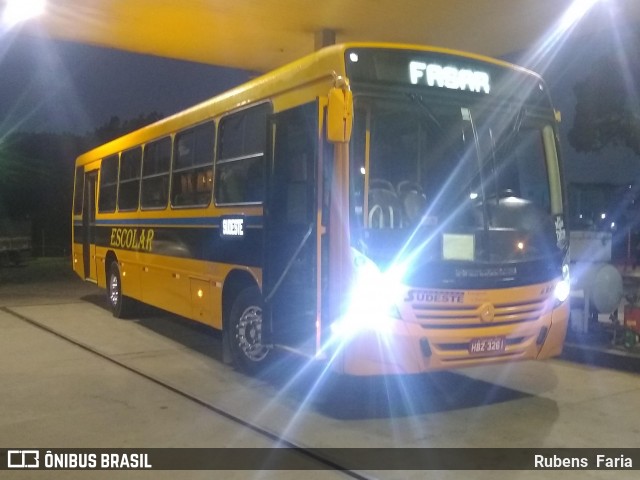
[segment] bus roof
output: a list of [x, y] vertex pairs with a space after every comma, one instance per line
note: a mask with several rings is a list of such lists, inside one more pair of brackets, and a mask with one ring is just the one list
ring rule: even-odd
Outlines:
[[322, 82], [332, 85], [336, 77], [345, 75], [344, 56], [348, 49], [392, 49], [431, 52], [468, 58], [483, 62], [487, 62], [503, 68], [514, 69], [539, 78], [534, 72], [504, 61], [481, 55], [439, 47], [420, 45], [377, 42], [351, 42], [325, 47], [302, 58], [278, 68], [191, 107], [97, 147], [79, 156], [76, 163], [82, 165], [121, 151], [168, 135], [189, 125], [198, 123], [210, 118], [218, 117], [226, 113], [264, 100], [300, 85]]

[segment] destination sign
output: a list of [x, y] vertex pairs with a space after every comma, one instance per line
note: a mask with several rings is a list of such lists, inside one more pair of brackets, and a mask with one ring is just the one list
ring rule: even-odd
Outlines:
[[479, 93], [489, 94], [491, 89], [490, 82], [490, 77], [488, 73], [480, 70], [460, 69], [453, 66], [445, 66], [435, 63], [428, 63], [417, 61], [411, 61], [408, 66], [410, 82], [415, 85], [423, 83], [431, 87], [447, 88], [457, 90], [466, 90]]
[[543, 82], [538, 76], [521, 68], [511, 68], [507, 65], [475, 57], [438, 51], [383, 48], [354, 48], [346, 51], [345, 56], [346, 73], [355, 93], [362, 91], [363, 85], [372, 85], [390, 87], [411, 88], [421, 92], [443, 92], [453, 93], [458, 92], [468, 98], [472, 96], [480, 100], [486, 98], [500, 98], [547, 109], [551, 108], [550, 100]]

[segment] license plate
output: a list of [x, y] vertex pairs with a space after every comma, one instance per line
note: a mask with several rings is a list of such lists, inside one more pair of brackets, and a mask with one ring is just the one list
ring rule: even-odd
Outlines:
[[475, 355], [501, 353], [505, 351], [505, 337], [501, 336], [499, 337], [485, 337], [472, 339], [469, 344], [469, 354]]

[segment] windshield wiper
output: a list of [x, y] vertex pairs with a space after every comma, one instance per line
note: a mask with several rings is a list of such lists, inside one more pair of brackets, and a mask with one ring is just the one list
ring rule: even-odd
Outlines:
[[440, 130], [444, 130], [442, 125], [437, 118], [431, 109], [424, 100], [421, 95], [413, 93], [406, 93], [407, 97], [418, 104], [422, 110], [427, 116]]

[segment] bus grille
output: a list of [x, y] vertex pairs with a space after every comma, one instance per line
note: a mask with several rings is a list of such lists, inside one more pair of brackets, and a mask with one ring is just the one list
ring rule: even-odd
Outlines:
[[450, 306], [412, 305], [416, 320], [425, 328], [434, 329], [469, 328], [480, 328], [490, 326], [498, 326], [523, 323], [536, 321], [549, 310], [547, 299], [536, 299], [538, 300], [524, 302], [495, 304], [493, 320], [487, 321], [482, 321], [480, 314], [483, 305], [467, 306]]

